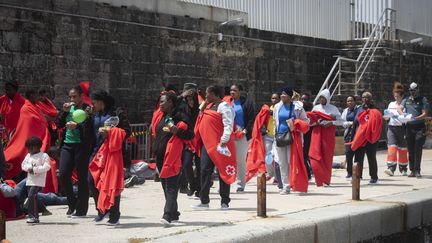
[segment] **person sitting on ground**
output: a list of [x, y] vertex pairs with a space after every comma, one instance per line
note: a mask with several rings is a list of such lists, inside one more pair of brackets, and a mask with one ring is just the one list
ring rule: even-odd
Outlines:
[[40, 151], [42, 144], [42, 140], [35, 136], [28, 139], [25, 145], [28, 151], [28, 153], [24, 159], [22, 163], [22, 170], [28, 173], [27, 175], [26, 186], [30, 188], [28, 188], [28, 201], [29, 205], [28, 210], [28, 216], [27, 223], [39, 223], [38, 207], [37, 200], [37, 194], [45, 185], [46, 176], [46, 172], [50, 170], [50, 161], [49, 156], [45, 153]]

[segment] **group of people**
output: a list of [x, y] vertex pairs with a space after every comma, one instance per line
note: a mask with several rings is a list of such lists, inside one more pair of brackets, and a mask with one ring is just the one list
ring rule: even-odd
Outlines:
[[[287, 86], [271, 95], [269, 104], [264, 104], [256, 115], [253, 103], [246, 96], [241, 85], [235, 84], [226, 88], [216, 85], [207, 86], [203, 95], [195, 83], [186, 83], [180, 93], [173, 85], [166, 85], [160, 95], [151, 120], [152, 152], [165, 198], [165, 204], [161, 222], [167, 226], [179, 219], [180, 214], [177, 203], [178, 191], [184, 184], [188, 185], [188, 196], [200, 198], [200, 203], [191, 207], [197, 210], [209, 209], [210, 198], [209, 193], [216, 175], [219, 179], [220, 209], [229, 210], [230, 198], [230, 185], [236, 183], [236, 193], [244, 193], [247, 182], [257, 174], [266, 174], [269, 181], [273, 176], [282, 196], [294, 191], [305, 193], [313, 176], [316, 186], [327, 186], [331, 184], [332, 165], [335, 146], [336, 126], [343, 127], [347, 167], [347, 179], [351, 179], [353, 163], [358, 163], [362, 169], [365, 154], [368, 158], [370, 179], [369, 184], [378, 184], [377, 147], [383, 126], [383, 118], [389, 121], [388, 132], [388, 153], [386, 174], [393, 176], [397, 166], [403, 175], [420, 178], [421, 153], [424, 140], [425, 121], [429, 108], [427, 99], [418, 95], [418, 85], [412, 82], [409, 87], [410, 95], [405, 96], [403, 84], [396, 83], [393, 90], [394, 100], [383, 113], [375, 106], [370, 92], [363, 92], [359, 106], [355, 96], [348, 96], [342, 113], [331, 102], [331, 93], [326, 88], [318, 94], [319, 104], [311, 104], [309, 94], [300, 94]], [[105, 91], [97, 90], [88, 95], [88, 82], [68, 90], [68, 101], [64, 103], [60, 112], [46, 96], [46, 92], [27, 91], [24, 98], [19, 93], [17, 84], [9, 81], [5, 86], [5, 95], [0, 98], [0, 114], [9, 140], [4, 151], [4, 162], [0, 157], [0, 177], [7, 179], [21, 179], [27, 175], [26, 184], [28, 188], [28, 223], [38, 223], [38, 197], [43, 187], [43, 192], [64, 192], [68, 207], [66, 214], [71, 217], [83, 217], [87, 216], [90, 194], [94, 198], [97, 214], [93, 221], [100, 223], [109, 212], [108, 225], [118, 225], [120, 217], [120, 197], [124, 187], [124, 168], [129, 166], [125, 157], [125, 140], [132, 132], [124, 109], [115, 108], [115, 99]], [[60, 159], [47, 155], [52, 143], [58, 136], [60, 143]], [[78, 110], [85, 113], [84, 121], [77, 121], [75, 115]], [[60, 190], [57, 185], [56, 168], [59, 172]], [[73, 183], [77, 184], [77, 193], [73, 189]]]
[[[19, 85], [15, 82], [6, 82], [5, 87], [5, 95], [0, 98], [0, 105], [1, 121], [4, 128], [2, 141], [7, 143], [0, 161], [0, 177], [2, 181], [2, 188], [13, 192], [10, 198], [0, 195], [2, 206], [1, 210], [6, 211], [8, 218], [17, 218], [22, 211], [23, 202], [22, 197], [23, 193], [27, 193], [27, 204], [28, 223], [38, 223], [40, 207], [49, 202], [56, 204], [68, 204], [68, 209], [66, 213], [69, 217], [85, 217], [87, 213], [90, 194], [94, 199], [98, 215], [93, 221], [100, 222], [109, 211], [108, 225], [118, 225], [120, 216], [120, 195], [124, 187], [124, 167], [128, 166], [124, 154], [125, 140], [131, 133], [130, 125], [124, 110], [120, 108], [115, 108], [115, 99], [103, 90], [96, 90], [89, 95], [89, 82], [84, 82], [68, 91], [68, 101], [63, 104], [60, 112], [46, 95], [46, 89], [28, 89], [25, 93], [25, 99], [19, 92]], [[27, 191], [14, 186], [16, 181], [26, 184]], [[59, 156], [55, 145], [58, 138]], [[73, 184], [77, 184], [77, 192], [73, 188]], [[57, 197], [60, 192], [66, 197]], [[85, 115], [79, 119], [79, 114]]]

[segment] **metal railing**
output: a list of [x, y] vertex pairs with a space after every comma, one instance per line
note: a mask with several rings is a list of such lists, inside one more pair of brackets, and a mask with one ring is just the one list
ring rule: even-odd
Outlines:
[[[326, 78], [318, 93], [325, 89], [329, 89], [332, 97], [337, 90], [339, 95], [341, 95], [341, 85], [349, 85], [354, 86], [355, 95], [358, 95], [358, 87], [370, 62], [372, 61], [376, 51], [381, 43], [383, 39], [391, 40], [395, 38], [395, 26], [394, 28], [395, 20], [395, 10], [390, 8], [386, 8], [373, 28], [362, 49], [358, 57], [354, 59], [338, 56], [332, 68]], [[349, 74], [354, 75], [354, 82], [344, 82], [342, 75], [344, 74]], [[353, 64], [355, 68], [354, 71], [344, 70], [343, 63], [344, 62]], [[319, 98], [317, 94], [314, 101], [314, 104], [318, 102]]]
[[151, 132], [149, 128], [149, 124], [141, 123], [139, 124], [131, 124], [131, 130], [132, 134], [128, 139], [126, 145], [129, 152], [128, 156], [132, 160], [138, 160], [149, 161], [150, 157], [151, 143]]

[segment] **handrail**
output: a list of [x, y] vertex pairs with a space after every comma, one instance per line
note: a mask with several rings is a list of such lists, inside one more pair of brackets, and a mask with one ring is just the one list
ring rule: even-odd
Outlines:
[[[391, 28], [394, 21], [392, 22], [393, 14], [396, 10], [390, 8], [386, 8], [382, 13], [376, 24], [374, 26], [360, 52], [360, 53], [356, 59], [347, 58], [347, 57], [338, 56], [335, 62], [326, 78], [321, 87], [318, 94], [325, 89], [329, 89], [332, 97], [338, 88], [339, 92], [338, 93], [340, 96], [341, 90], [341, 84], [346, 82], [341, 82], [341, 74], [346, 73], [355, 74], [355, 78], [353, 84], [355, 88], [355, 92], [357, 96], [357, 86], [360, 82], [369, 64], [373, 59], [374, 55], [385, 35]], [[342, 70], [342, 61], [353, 63], [355, 63], [355, 71], [346, 71]], [[319, 96], [317, 95], [314, 100], [314, 104], [318, 103]], [[334, 86], [335, 81], [339, 76], [339, 79]]]

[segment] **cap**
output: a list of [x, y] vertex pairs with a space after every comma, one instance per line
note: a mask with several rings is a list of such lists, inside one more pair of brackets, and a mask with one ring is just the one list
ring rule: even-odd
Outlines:
[[418, 86], [415, 82], [412, 82], [409, 87], [409, 90], [417, 90]]
[[184, 91], [192, 89], [195, 89], [196, 90], [198, 86], [197, 84], [193, 83], [185, 83], [183, 87], [183, 89]]

